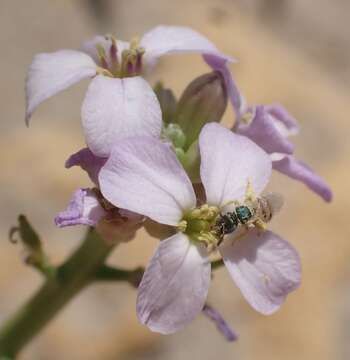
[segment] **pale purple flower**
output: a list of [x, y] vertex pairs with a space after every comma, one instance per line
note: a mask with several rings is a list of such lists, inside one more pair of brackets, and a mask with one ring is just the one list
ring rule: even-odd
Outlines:
[[302, 162], [297, 160], [293, 155], [294, 151], [294, 145], [290, 142], [289, 137], [298, 133], [299, 127], [297, 122], [280, 104], [273, 104], [271, 105], [262, 105], [251, 108], [246, 113], [235, 125], [234, 131], [251, 139], [271, 155], [272, 165], [274, 169], [290, 177], [303, 183], [327, 202], [331, 201], [332, 197], [332, 193], [330, 188], [324, 180], [312, 170], [309, 166]]
[[94, 227], [103, 237], [105, 241], [112, 242], [130, 241], [134, 236], [137, 229], [141, 227], [145, 218], [141, 215], [133, 213], [127, 210], [115, 208], [109, 204], [103, 207], [103, 200], [102, 195], [98, 196], [98, 189], [77, 189], [74, 193], [67, 209], [59, 213], [55, 218], [55, 224], [59, 227], [63, 227], [79, 225], [86, 225]]
[[58, 227], [63, 227], [83, 224], [84, 225], [95, 226], [103, 218], [108, 214], [103, 208], [97, 198], [95, 192], [89, 189], [77, 189], [74, 193], [72, 198], [66, 210], [63, 211], [58, 214], [55, 219], [55, 222]]
[[52, 53], [37, 54], [29, 68], [26, 87], [26, 96], [27, 100], [26, 119], [27, 123], [38, 105], [50, 97], [85, 78], [92, 78], [83, 103], [81, 117], [87, 145], [94, 154], [101, 157], [108, 157], [112, 145], [116, 140], [125, 137], [141, 135], [159, 137], [162, 125], [161, 110], [156, 96], [148, 83], [141, 76], [148, 68], [153, 66], [161, 56], [169, 54], [192, 52], [211, 55], [215, 59], [219, 59], [226, 64], [232, 59], [224, 55], [206, 38], [190, 28], [171, 26], [158, 26], [143, 35], [139, 41], [135, 40], [128, 42], [120, 41], [111, 36], [104, 37], [99, 36], [84, 44], [83, 51], [69, 50], [62, 50]]
[[271, 158], [253, 142], [244, 136], [237, 135], [217, 124], [212, 123], [204, 126], [200, 135], [199, 144], [201, 159], [200, 175], [206, 194], [206, 204], [199, 207], [191, 182], [172, 149], [158, 140], [148, 137], [136, 137], [123, 140], [113, 147], [110, 157], [100, 171], [99, 182], [103, 196], [114, 205], [146, 216], [159, 223], [176, 227], [178, 232], [165, 240], [161, 241], [146, 270], [138, 290], [137, 309], [138, 319], [152, 330], [165, 334], [172, 333], [180, 329], [194, 319], [204, 306], [210, 284], [211, 270], [210, 256], [212, 247], [218, 249], [231, 276], [248, 302], [258, 311], [264, 314], [271, 314], [279, 308], [289, 292], [297, 288], [300, 282], [301, 271], [299, 258], [296, 252], [288, 243], [272, 232], [268, 231], [261, 233], [253, 229], [242, 239], [235, 241], [232, 236], [227, 236], [223, 243], [219, 246], [207, 231], [207, 219], [216, 218], [217, 214], [226, 212], [227, 204], [232, 201], [244, 201], [248, 180], [256, 195], [260, 194], [268, 183], [271, 172]]

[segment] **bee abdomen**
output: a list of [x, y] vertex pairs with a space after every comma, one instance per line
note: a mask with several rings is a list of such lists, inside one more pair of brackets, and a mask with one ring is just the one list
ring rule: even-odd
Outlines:
[[269, 222], [272, 218], [273, 215], [271, 207], [267, 198], [263, 197], [260, 197], [256, 199], [256, 200], [258, 204], [257, 209], [257, 216], [265, 222]]
[[216, 226], [223, 235], [231, 233], [236, 230], [237, 227], [239, 222], [237, 215], [233, 212], [228, 212], [227, 214], [220, 216], [216, 224]]

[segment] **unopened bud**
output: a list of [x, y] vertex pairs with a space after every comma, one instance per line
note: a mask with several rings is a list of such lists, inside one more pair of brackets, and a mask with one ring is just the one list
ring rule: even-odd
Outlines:
[[176, 121], [180, 126], [186, 136], [186, 140], [185, 149], [188, 149], [191, 144], [197, 139], [202, 128], [207, 122], [219, 122], [221, 119], [226, 109], [227, 103], [227, 93], [222, 76], [219, 72], [212, 72], [198, 77], [189, 84], [183, 93], [178, 103], [176, 114]]
[[176, 153], [179, 160], [182, 164], [187, 173], [190, 178], [192, 183], [196, 184], [201, 182], [200, 175], [200, 155], [199, 150], [198, 141], [194, 141], [185, 153], [184, 151], [181, 157], [178, 153], [177, 151]]
[[175, 118], [176, 109], [177, 103], [177, 101], [173, 92], [169, 89], [164, 87], [162, 83], [158, 82], [154, 88], [154, 90], [160, 104], [164, 124], [165, 123], [169, 123], [174, 122]]
[[163, 130], [163, 134], [166, 138], [170, 140], [175, 148], [183, 148], [186, 142], [186, 138], [180, 126], [177, 124], [170, 123], [170, 124], [166, 126]]
[[[25, 263], [35, 268], [42, 273], [45, 277], [49, 278], [54, 277], [56, 273], [56, 269], [49, 263], [45, 253], [44, 253], [39, 235], [37, 233], [24, 215], [20, 215], [18, 218], [18, 226], [14, 227], [10, 230], [10, 240], [15, 243], [20, 242], [24, 245], [25, 251]], [[19, 235], [19, 239], [17, 241], [14, 237], [15, 233]]]
[[42, 251], [41, 242], [40, 238], [27, 219], [23, 214], [18, 217], [19, 225], [18, 229], [22, 240], [24, 244], [30, 251], [32, 253], [36, 254], [37, 256], [41, 256]]

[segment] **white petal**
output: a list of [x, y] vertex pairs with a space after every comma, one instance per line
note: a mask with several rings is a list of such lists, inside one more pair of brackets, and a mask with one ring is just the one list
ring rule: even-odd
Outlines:
[[108, 160], [101, 170], [99, 176], [100, 187], [103, 194], [108, 200], [116, 206], [125, 209], [147, 216], [161, 224], [177, 225], [186, 210], [193, 208], [196, 204], [196, 199], [192, 185], [184, 169], [177, 159], [173, 150], [167, 145], [154, 138], [146, 137], [134, 137], [122, 141], [114, 147]]
[[102, 157], [106, 157], [110, 154], [111, 147], [116, 141], [129, 136], [142, 135], [160, 137], [162, 122], [160, 105], [152, 89], [146, 81], [140, 77], [122, 78], [111, 78], [99, 75], [91, 83], [87, 92], [82, 108], [82, 121], [87, 143], [91, 151], [96, 155]]
[[146, 63], [153, 64], [159, 57], [167, 54], [193, 52], [204, 54], [210, 54], [218, 56], [231, 62], [231, 58], [222, 54], [207, 38], [188, 27], [174, 26], [161, 26], [156, 27], [145, 33], [141, 40], [140, 45], [145, 48], [146, 51], [143, 58]]
[[244, 197], [248, 181], [250, 182], [256, 195], [257, 195], [264, 189], [267, 184], [271, 174], [271, 159], [262, 149], [246, 137], [235, 134], [229, 130], [218, 124], [212, 123], [206, 125], [201, 131], [199, 143], [201, 156], [201, 178], [206, 191], [207, 201], [210, 205], [222, 206], [233, 200], [241, 201]]
[[211, 266], [204, 248], [191, 244], [186, 235], [179, 233], [161, 242], [147, 267], [138, 290], [137, 307], [137, 312], [140, 322], [148, 326], [151, 330], [165, 334], [173, 333], [179, 330], [192, 321], [203, 308], [207, 295], [210, 282]]
[[243, 295], [253, 308], [264, 314], [270, 314], [276, 311], [282, 304], [289, 293], [294, 290], [300, 285], [301, 277], [301, 266], [299, 257], [295, 249], [288, 243], [273, 233], [268, 231], [260, 234], [254, 230], [249, 233], [246, 237], [237, 240], [232, 244], [225, 245], [220, 248], [225, 264], [229, 272], [236, 284], [240, 289]]
[[96, 73], [96, 65], [90, 56], [78, 51], [70, 50], [62, 50], [52, 53], [43, 53], [35, 56], [32, 63], [29, 68], [26, 85], [26, 98], [27, 102], [26, 113], [26, 123], [28, 124], [30, 117], [38, 105], [50, 97], [76, 83], [85, 78], [94, 76]]

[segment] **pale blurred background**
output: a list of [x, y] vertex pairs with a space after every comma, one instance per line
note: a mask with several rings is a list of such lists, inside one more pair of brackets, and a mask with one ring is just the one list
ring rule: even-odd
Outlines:
[[[206, 35], [225, 53], [235, 56], [240, 61], [232, 69], [241, 88], [251, 103], [282, 102], [299, 121], [302, 127], [301, 135], [295, 139], [298, 157], [308, 162], [329, 182], [334, 191], [334, 202], [329, 206], [300, 184], [276, 174], [271, 189], [285, 193], [286, 205], [283, 212], [270, 226], [291, 242], [300, 252], [303, 263], [303, 282], [301, 288], [290, 297], [279, 312], [269, 318], [252, 311], [232, 283], [224, 269], [218, 271], [210, 289], [209, 301], [219, 308], [240, 335], [238, 343], [226, 343], [210, 322], [202, 316], [180, 333], [166, 337], [152, 333], [138, 323], [135, 314], [135, 290], [124, 284], [99, 285], [88, 289], [72, 302], [20, 355], [22, 360], [91, 359], [107, 360], [242, 359], [274, 360], [305, 359], [350, 359], [350, 282], [349, 170], [350, 140], [349, 135], [350, 35], [349, 20], [350, 2], [345, 0], [117, 0], [113, 1], [53, 0], [1, 0], [0, 5], [0, 42], [1, 46], [0, 91], [1, 186], [0, 321], [7, 317], [35, 291], [41, 282], [39, 275], [23, 265], [20, 248], [9, 243], [7, 233], [19, 213], [27, 214], [44, 239], [46, 248], [53, 261], [60, 262], [78, 244], [83, 228], [58, 230], [53, 223], [54, 215], [66, 206], [71, 194], [76, 188], [90, 185], [88, 178], [79, 169], [65, 170], [63, 164], [67, 157], [84, 145], [79, 118], [80, 108], [87, 82], [74, 87], [42, 105], [35, 114], [29, 130], [24, 125], [24, 81], [27, 68], [34, 54], [64, 48], [79, 48], [81, 42], [95, 33], [114, 33], [119, 38], [128, 39], [160, 23], [191, 26]], [[179, 94], [189, 81], [208, 70], [198, 56], [174, 56], [162, 60], [152, 81], [161, 78]], [[111, 259], [112, 263], [127, 267], [146, 264], [157, 242], [141, 233], [136, 241], [119, 247]], [[232, 112], [226, 114], [227, 123], [232, 122]]]

